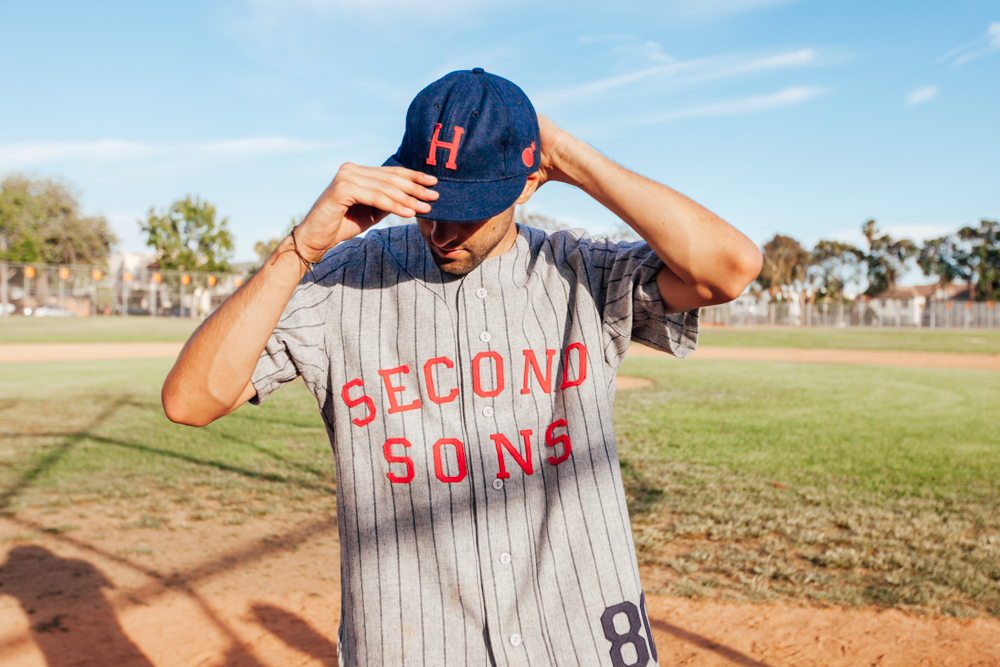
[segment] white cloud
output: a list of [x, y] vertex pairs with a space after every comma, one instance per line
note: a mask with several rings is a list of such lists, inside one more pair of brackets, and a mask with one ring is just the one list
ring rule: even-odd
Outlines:
[[689, 107], [668, 112], [625, 121], [625, 124], [642, 124], [661, 123], [700, 117], [718, 117], [751, 114], [802, 103], [830, 91], [817, 87], [791, 87], [779, 92], [767, 95], [753, 96], [717, 103]]
[[938, 60], [946, 62], [950, 61], [952, 65], [957, 66], [978, 59], [996, 52], [1000, 51], [1000, 21], [989, 24], [986, 34], [978, 39], [953, 49]]
[[771, 56], [755, 57], [744, 55], [727, 55], [683, 61], [670, 61], [624, 74], [606, 78], [534, 96], [535, 105], [540, 108], [574, 102], [624, 87], [648, 81], [661, 82], [660, 85], [677, 85], [695, 83], [755, 73], [806, 66], [818, 62], [818, 52], [807, 48]]
[[226, 141], [184, 144], [148, 144], [115, 140], [108, 140], [92, 142], [65, 142], [31, 143], [0, 145], [0, 172], [15, 169], [29, 168], [40, 164], [69, 161], [109, 162], [114, 161], [121, 162], [140, 158], [189, 157], [204, 158], [208, 157], [233, 158], [259, 157], [281, 153], [315, 151], [329, 146], [295, 139], [279, 137], [257, 137]]
[[940, 92], [939, 88], [935, 86], [924, 86], [911, 91], [906, 98], [906, 106], [913, 106], [930, 101], [938, 96]]

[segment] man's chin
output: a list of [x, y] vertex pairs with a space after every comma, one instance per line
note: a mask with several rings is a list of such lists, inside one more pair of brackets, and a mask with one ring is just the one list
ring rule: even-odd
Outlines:
[[454, 275], [463, 275], [467, 274], [477, 267], [480, 262], [474, 262], [471, 258], [461, 259], [448, 259], [442, 258], [433, 253], [431, 253], [435, 263], [441, 271]]

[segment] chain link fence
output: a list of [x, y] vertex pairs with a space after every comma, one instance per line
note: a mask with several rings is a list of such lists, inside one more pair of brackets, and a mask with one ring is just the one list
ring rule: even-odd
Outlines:
[[764, 326], [773, 325], [839, 327], [880, 327], [941, 329], [1000, 328], [1000, 314], [993, 301], [981, 302], [951, 299], [873, 299], [828, 303], [800, 303], [796, 301], [773, 301], [744, 295], [731, 303], [701, 308], [701, 323], [732, 326]]
[[204, 317], [244, 283], [247, 277], [243, 274], [170, 271], [145, 268], [94, 266], [65, 266], [0, 262], [0, 315], [73, 316], [88, 316], [95, 315]]

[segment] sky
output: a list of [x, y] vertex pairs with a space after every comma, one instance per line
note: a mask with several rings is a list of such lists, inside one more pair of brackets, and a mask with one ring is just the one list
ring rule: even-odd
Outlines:
[[[146, 250], [137, 221], [189, 194], [213, 202], [236, 236], [236, 260], [253, 260], [255, 242], [283, 234], [291, 217], [305, 213], [345, 161], [378, 166], [399, 147], [408, 103], [425, 85], [453, 70], [480, 67], [518, 83], [538, 111], [626, 167], [675, 188], [716, 212], [759, 244], [782, 232], [810, 246], [822, 237], [861, 243], [860, 225], [871, 218], [892, 235], [921, 241], [1000, 214], [1000, 0], [698, 0], [530, 2], [519, 0], [177, 0], [165, 3], [0, 0], [0, 176], [15, 172], [67, 180], [79, 193], [85, 213], [107, 216], [127, 252]], [[525, 207], [595, 233], [613, 230], [618, 220], [584, 193], [564, 184], [548, 184]]]

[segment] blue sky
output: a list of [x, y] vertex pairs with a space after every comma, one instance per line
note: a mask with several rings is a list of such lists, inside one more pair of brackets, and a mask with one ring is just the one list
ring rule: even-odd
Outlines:
[[[760, 244], [778, 231], [810, 244], [823, 237], [860, 242], [859, 226], [870, 217], [893, 234], [921, 240], [1000, 213], [1000, 1], [700, 0], [532, 2], [493, 0], [209, 0], [169, 3], [0, 1], [0, 64], [4, 73], [0, 106], [0, 175], [13, 171], [66, 178], [81, 192], [85, 211], [107, 215], [129, 251], [145, 249], [135, 220], [190, 193], [215, 203], [237, 236], [237, 259], [252, 259], [254, 242], [279, 234], [293, 215], [305, 213], [344, 161], [378, 165], [399, 146], [407, 104], [423, 86], [450, 71], [479, 66], [517, 82], [545, 115], [629, 168], [676, 188], [717, 212]], [[527, 208], [600, 232], [614, 227], [614, 217], [577, 190], [556, 183], [539, 191]]]

